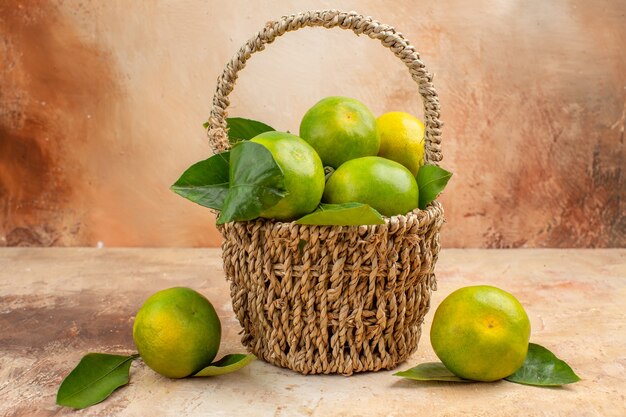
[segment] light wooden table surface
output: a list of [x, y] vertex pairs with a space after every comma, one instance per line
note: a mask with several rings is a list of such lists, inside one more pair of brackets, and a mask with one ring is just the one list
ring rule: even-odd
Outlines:
[[224, 327], [221, 354], [242, 351], [238, 334], [240, 327], [232, 312], [218, 249], [52, 249], [0, 248], [0, 416], [113, 415], [148, 416], [460, 416], [626, 416], [626, 250], [443, 250], [436, 268], [439, 283], [417, 352], [397, 369], [405, 369], [420, 362], [436, 360], [427, 337], [433, 310], [446, 295], [463, 285], [492, 284], [514, 293], [526, 308], [532, 323], [532, 341], [546, 346], [569, 363], [584, 381], [560, 389], [544, 389], [501, 382], [484, 384], [420, 383], [392, 377], [389, 371], [351, 376], [304, 376], [257, 361], [237, 373], [210, 379], [167, 380], [137, 361], [131, 369], [131, 383], [97, 406], [77, 412], [54, 405], [57, 385], [87, 351], [131, 353], [134, 348], [131, 333], [134, 314], [145, 299], [155, 291], [174, 286], [189, 286], [205, 294], [217, 309]]

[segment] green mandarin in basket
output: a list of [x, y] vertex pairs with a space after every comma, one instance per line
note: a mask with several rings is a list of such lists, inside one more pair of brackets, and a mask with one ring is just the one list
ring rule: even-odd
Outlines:
[[381, 157], [371, 156], [351, 160], [341, 165], [330, 177], [327, 182], [323, 198], [325, 202], [337, 204], [352, 202], [364, 203], [369, 205], [385, 216], [403, 215], [418, 207], [418, 186], [415, 178], [408, 169], [396, 162]]
[[358, 100], [345, 97], [333, 96], [322, 99], [306, 112], [300, 124], [300, 136], [312, 145], [320, 156], [325, 166], [337, 167], [349, 160], [366, 156], [372, 156], [378, 153], [380, 145], [380, 138], [377, 130], [375, 117], [369, 109]]
[[317, 153], [308, 143], [294, 135], [287, 133], [273, 131], [263, 133], [250, 140], [260, 144], [269, 150], [283, 172], [287, 195], [275, 205], [266, 209], [261, 213], [261, 217], [283, 220], [293, 220], [311, 212], [316, 209], [320, 202], [324, 188], [325, 177], [322, 163]]

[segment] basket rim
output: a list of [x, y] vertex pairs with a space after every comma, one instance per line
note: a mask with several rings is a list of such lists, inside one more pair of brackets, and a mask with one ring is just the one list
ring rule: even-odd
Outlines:
[[287, 222], [274, 219], [262, 218], [261, 217], [247, 221], [235, 221], [216, 226], [220, 229], [231, 227], [235, 225], [259, 225], [267, 227], [269, 226], [274, 229], [279, 229], [295, 227], [302, 228], [330, 228], [339, 231], [345, 231], [357, 229], [374, 229], [383, 226], [392, 226], [414, 222], [420, 223], [423, 222], [429, 224], [439, 218], [443, 218], [444, 214], [443, 206], [439, 201], [435, 200], [428, 205], [425, 209], [416, 209], [404, 215], [397, 215], [389, 217], [383, 215], [384, 223], [382, 224], [347, 226], [335, 225], [317, 225], [299, 224], [294, 221]]

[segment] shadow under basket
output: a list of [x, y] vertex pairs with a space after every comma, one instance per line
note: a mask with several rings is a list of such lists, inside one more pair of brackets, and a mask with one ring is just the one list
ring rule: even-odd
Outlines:
[[[423, 319], [429, 308], [430, 296], [436, 285], [434, 269], [440, 247], [439, 232], [444, 221], [442, 205], [435, 201], [425, 209], [385, 219], [385, 224], [362, 226], [313, 226], [262, 219], [246, 222], [232, 222], [218, 227], [224, 238], [222, 248], [225, 274], [230, 283], [233, 309], [243, 328], [243, 344], [258, 357], [272, 364], [306, 374], [351, 373], [394, 368], [414, 352], [419, 341]], [[230, 148], [226, 120], [229, 97], [240, 72], [250, 57], [283, 34], [306, 27], [341, 28], [377, 40], [403, 62], [416, 83], [424, 105], [424, 158], [426, 164], [437, 164], [441, 159], [441, 129], [439, 100], [431, 78], [414, 47], [394, 28], [353, 12], [320, 10], [285, 16], [268, 24], [245, 43], [228, 63], [218, 80], [208, 125], [209, 141], [215, 154]]]
[[425, 210], [389, 218], [381, 225], [345, 227], [337, 226], [312, 226], [263, 220], [229, 223], [218, 227], [224, 238], [222, 248], [225, 273], [230, 284], [233, 309], [243, 328], [243, 344], [254, 354], [267, 362], [305, 374], [351, 373], [393, 368], [414, 352], [419, 341], [423, 319], [429, 308], [431, 290], [435, 289], [434, 267], [440, 247], [439, 231], [443, 222], [443, 209], [436, 201]]

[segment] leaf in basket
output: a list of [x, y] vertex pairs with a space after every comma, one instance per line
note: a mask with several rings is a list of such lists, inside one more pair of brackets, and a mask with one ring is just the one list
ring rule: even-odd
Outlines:
[[304, 250], [308, 242], [304, 239], [300, 239], [298, 244], [297, 246], [299, 254], [302, 256], [304, 255]]
[[521, 384], [541, 386], [559, 386], [576, 382], [580, 379], [567, 363], [557, 357], [547, 349], [539, 345], [533, 343], [529, 343], [528, 353], [524, 362], [520, 368], [513, 374], [505, 378], [508, 381]]
[[419, 381], [434, 381], [457, 382], [471, 382], [473, 381], [458, 377], [449, 370], [440, 362], [430, 362], [428, 363], [423, 363], [416, 366], [405, 371], [394, 373], [393, 376], [397, 376]]
[[193, 377], [203, 377], [216, 376], [234, 372], [246, 366], [254, 360], [257, 356], [250, 354], [228, 354], [218, 361], [211, 364], [193, 375]]
[[257, 218], [263, 211], [277, 204], [287, 193], [285, 188], [283, 171], [274, 159], [270, 151], [262, 145], [253, 142], [245, 141], [234, 145], [230, 152], [230, 187], [224, 201], [221, 213], [216, 224], [222, 224], [232, 221], [245, 221]]
[[230, 152], [228, 151], [213, 156], [207, 159], [194, 164], [186, 170], [178, 180], [171, 186], [171, 190], [185, 198], [198, 204], [207, 207], [219, 210], [221, 209], [229, 188], [229, 166]]
[[419, 192], [419, 208], [424, 209], [431, 202], [436, 199], [439, 194], [443, 191], [452, 175], [452, 173], [435, 165], [424, 165], [420, 167], [417, 176], [417, 181]]
[[259, 134], [269, 131], [274, 131], [275, 129], [261, 122], [249, 119], [241, 118], [227, 118], [228, 133], [230, 144], [239, 142], [243, 140], [248, 140], [253, 138]]
[[297, 224], [316, 225], [330, 225], [349, 226], [379, 224], [383, 224], [384, 220], [380, 214], [374, 209], [366, 204], [352, 202], [341, 204], [320, 204], [318, 208], [313, 212], [304, 216], [296, 221]]

